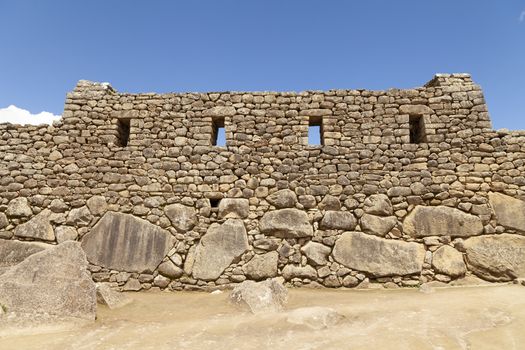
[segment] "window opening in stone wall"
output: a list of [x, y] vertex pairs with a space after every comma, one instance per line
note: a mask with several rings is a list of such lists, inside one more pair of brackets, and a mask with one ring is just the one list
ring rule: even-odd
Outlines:
[[219, 198], [214, 198], [210, 199], [210, 206], [213, 208], [217, 208], [219, 206], [220, 200]]
[[322, 122], [322, 117], [310, 117], [309, 119], [308, 136], [308, 144], [311, 145], [324, 145], [323, 129]]
[[212, 145], [217, 146], [226, 146], [226, 142], [225, 127], [224, 118], [214, 118], [212, 122], [212, 128], [213, 126], [212, 135]]
[[409, 118], [409, 125], [410, 143], [416, 144], [421, 143], [426, 141], [426, 137], [424, 124], [424, 120], [422, 116], [417, 116], [411, 115]]
[[129, 139], [130, 135], [130, 119], [119, 119], [117, 123], [118, 135], [118, 142], [121, 147], [126, 147], [128, 144]]

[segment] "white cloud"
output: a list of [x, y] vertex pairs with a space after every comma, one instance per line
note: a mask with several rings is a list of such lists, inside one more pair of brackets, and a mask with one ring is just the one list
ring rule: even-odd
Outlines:
[[43, 111], [37, 114], [33, 114], [27, 110], [19, 108], [13, 105], [11, 105], [6, 108], [0, 108], [0, 123], [8, 122], [14, 124], [30, 124], [34, 125], [45, 124], [50, 124], [61, 117], [60, 115], [55, 115], [49, 112]]
[[522, 11], [520, 15], [520, 19], [519, 17], [520, 22], [521, 22], [525, 21], [525, 11]]

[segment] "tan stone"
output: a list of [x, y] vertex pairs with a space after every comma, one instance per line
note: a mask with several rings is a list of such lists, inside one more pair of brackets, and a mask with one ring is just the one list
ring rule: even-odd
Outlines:
[[500, 193], [492, 192], [489, 195], [490, 204], [494, 211], [498, 223], [507, 228], [513, 229], [521, 231], [525, 231], [525, 202], [521, 200]]
[[432, 260], [432, 267], [439, 273], [445, 274], [452, 277], [456, 277], [464, 275], [466, 272], [466, 265], [463, 259], [463, 254], [458, 251], [450, 246], [446, 245], [439, 248], [433, 253]]

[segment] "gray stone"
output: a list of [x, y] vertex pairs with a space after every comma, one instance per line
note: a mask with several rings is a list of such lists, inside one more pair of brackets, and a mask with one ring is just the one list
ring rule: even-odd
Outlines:
[[284, 267], [282, 271], [282, 275], [286, 280], [290, 280], [294, 278], [304, 278], [308, 279], [313, 280], [317, 279], [317, 272], [313, 267], [308, 265], [304, 266], [292, 265], [289, 264]]
[[433, 254], [432, 261], [432, 265], [435, 270], [439, 273], [447, 275], [452, 277], [456, 277], [464, 275], [467, 271], [466, 266], [463, 259], [463, 255], [458, 251], [450, 246], [446, 245], [437, 249]]
[[376, 277], [389, 276], [400, 276], [413, 274], [421, 272], [425, 254], [424, 245], [413, 242], [406, 242], [381, 238], [357, 232], [345, 232], [336, 242], [332, 253], [335, 260], [345, 266], [354, 270], [366, 272]]
[[341, 204], [339, 198], [331, 195], [326, 195], [323, 199], [318, 205], [319, 209], [324, 210], [331, 210], [335, 211], [340, 210], [341, 206]]
[[31, 255], [53, 246], [53, 245], [37, 242], [25, 242], [14, 240], [0, 240], [0, 268], [13, 266], [21, 262]]
[[120, 271], [137, 272], [153, 272], [174, 244], [172, 235], [167, 231], [142, 219], [137, 218], [132, 215], [112, 212], [107, 212], [93, 228], [90, 232], [85, 235], [82, 240], [82, 246], [86, 253], [89, 261], [93, 264]]
[[190, 230], [195, 226], [197, 222], [197, 218], [195, 208], [191, 207], [180, 204], [173, 204], [166, 206], [164, 210], [165, 214], [171, 222], [173, 226], [176, 229], [181, 232], [184, 233]]
[[106, 200], [104, 196], [102, 196], [96, 195], [98, 196], [94, 196], [87, 200], [86, 205], [91, 213], [93, 215], [98, 216], [103, 215], [106, 211], [108, 207], [107, 201]]
[[490, 204], [494, 211], [498, 223], [507, 228], [525, 232], [525, 202], [521, 200], [500, 193], [492, 192], [489, 195]]
[[162, 262], [159, 266], [158, 270], [159, 274], [160, 274], [171, 279], [176, 279], [182, 276], [183, 274], [183, 270], [174, 264], [171, 260], [169, 260]]
[[238, 218], [243, 219], [248, 217], [249, 213], [249, 200], [244, 198], [225, 198], [220, 201], [218, 209], [219, 214], [219, 218], [223, 219], [234, 218]]
[[282, 208], [294, 208], [297, 202], [297, 198], [296, 193], [288, 189], [284, 189], [275, 192], [269, 195], [266, 199], [269, 203], [279, 209]]
[[300, 249], [307, 258], [308, 262], [316, 266], [320, 266], [328, 264], [328, 256], [331, 252], [331, 248], [320, 243], [310, 241], [304, 246]]
[[77, 231], [74, 227], [68, 226], [57, 226], [55, 230], [56, 239], [58, 243], [61, 243], [69, 240], [74, 241], [76, 240], [78, 236], [78, 232]]
[[393, 214], [393, 210], [392, 205], [387, 195], [383, 194], [377, 194], [369, 196], [364, 202], [363, 207], [364, 212], [370, 214], [384, 216], [389, 216]]
[[25, 223], [17, 226], [14, 231], [14, 235], [18, 237], [30, 238], [39, 240], [50, 241], [55, 241], [55, 234], [52, 226], [50, 220], [51, 210], [45, 209], [35, 216], [32, 219]]
[[171, 281], [172, 280], [168, 278], [161, 275], [157, 275], [154, 279], [153, 284], [158, 287], [161, 288], [166, 288], [169, 284]]
[[288, 291], [281, 283], [274, 279], [269, 279], [261, 282], [256, 282], [248, 280], [241, 283], [234, 288], [230, 295], [230, 301], [236, 305], [247, 308], [254, 314], [259, 314], [269, 312], [277, 312], [282, 310], [287, 301], [288, 295]]
[[483, 231], [483, 225], [480, 218], [463, 212], [463, 211], [453, 208], [442, 206], [429, 207], [423, 206], [416, 206], [405, 219], [403, 225], [403, 229], [406, 234], [413, 237], [438, 236], [467, 237], [481, 234]]
[[269, 278], [277, 276], [278, 268], [278, 260], [279, 254], [275, 251], [259, 255], [255, 255], [252, 259], [243, 266], [243, 270], [246, 276], [250, 279], [256, 280], [260, 280]]
[[355, 287], [359, 284], [359, 280], [354, 276], [350, 275], [348, 275], [344, 277], [342, 283], [344, 287], [350, 288]]
[[194, 278], [205, 280], [216, 280], [223, 272], [234, 260], [242, 255], [248, 248], [248, 240], [243, 221], [239, 219], [229, 219], [222, 224], [215, 223], [211, 225], [196, 247], [192, 273]]
[[93, 218], [93, 217], [87, 206], [82, 206], [84, 207], [76, 208], [72, 209], [69, 213], [67, 217], [66, 223], [69, 225], [79, 227], [88, 226]]
[[469, 238], [463, 242], [466, 249], [466, 255], [468, 268], [479, 277], [489, 281], [499, 282], [512, 280], [525, 277], [525, 236], [509, 234], [503, 234], [499, 235], [489, 235]]
[[395, 216], [383, 217], [378, 216], [369, 214], [363, 214], [360, 220], [360, 225], [363, 232], [383, 237], [395, 227], [397, 223], [397, 219]]
[[55, 213], [62, 213], [66, 212], [69, 208], [67, 204], [61, 199], [53, 199], [50, 204], [49, 207], [50, 210]]
[[290, 238], [311, 237], [313, 234], [313, 229], [305, 212], [297, 209], [288, 208], [267, 212], [266, 212], [259, 222], [261, 233], [283, 238]]
[[19, 197], [14, 199], [9, 202], [6, 212], [7, 217], [28, 217], [32, 215], [33, 214], [30, 206], [29, 205], [27, 198], [23, 197]]
[[9, 223], [7, 217], [4, 213], [0, 213], [0, 229], [2, 229], [8, 226]]
[[91, 320], [95, 321], [96, 305], [95, 285], [87, 269], [88, 263], [85, 255], [78, 242], [66, 242], [33, 254], [18, 264], [9, 268], [0, 278], [0, 303], [10, 312], [27, 315], [31, 317], [40, 314], [53, 317], [70, 317]]
[[357, 226], [357, 222], [353, 214], [347, 211], [326, 211], [320, 223], [320, 229], [327, 229], [352, 230]]
[[334, 326], [343, 321], [346, 318], [333, 309], [326, 307], [314, 306], [312, 307], [303, 307], [292, 310], [287, 313], [287, 322], [296, 325], [303, 325], [310, 329], [317, 330], [326, 329]]
[[132, 302], [131, 298], [125, 294], [112, 290], [108, 284], [104, 283], [96, 284], [96, 291], [97, 301], [99, 304], [106, 305], [110, 309], [117, 309], [122, 307]]
[[139, 291], [143, 288], [142, 287], [140, 283], [137, 279], [133, 278], [129, 278], [122, 288], [123, 291]]

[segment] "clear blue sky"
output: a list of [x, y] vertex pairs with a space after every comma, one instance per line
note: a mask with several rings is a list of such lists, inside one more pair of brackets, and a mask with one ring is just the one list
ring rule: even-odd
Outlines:
[[44, 110], [58, 114], [62, 112], [65, 94], [80, 79], [110, 82], [118, 91], [139, 92], [254, 90], [297, 90], [343, 88], [387, 89], [393, 87], [405, 88], [421, 86], [437, 72], [469, 72], [484, 90], [495, 128], [525, 129], [525, 0], [451, 0], [429, 1], [414, 0], [384, 1], [281, 0], [169, 1], [120, 1], [98, 0], [82, 1], [0, 0], [0, 108], [13, 104], [35, 113]]

